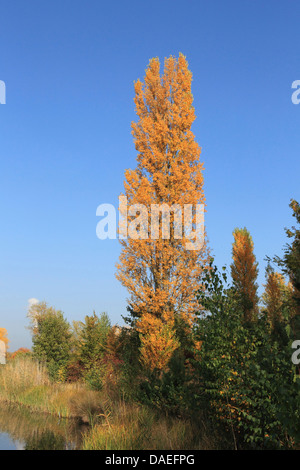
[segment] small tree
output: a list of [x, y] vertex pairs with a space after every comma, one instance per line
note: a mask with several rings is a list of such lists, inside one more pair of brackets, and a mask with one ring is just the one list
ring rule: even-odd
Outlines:
[[102, 313], [99, 318], [94, 312], [92, 316], [86, 316], [84, 322], [78, 322], [76, 325], [76, 333], [77, 337], [76, 346], [76, 355], [83, 370], [83, 375], [93, 388], [101, 388], [102, 384], [102, 379], [104, 374], [103, 367], [104, 369], [103, 359], [106, 349], [107, 338], [111, 328], [110, 321], [106, 313]]
[[56, 310], [52, 307], [48, 307], [46, 303], [43, 302], [32, 306], [29, 312], [29, 317], [31, 320], [31, 329], [33, 336], [33, 354], [38, 360], [46, 363], [51, 378], [58, 380], [63, 379], [68, 362], [70, 358], [72, 343], [71, 341], [72, 337], [69, 324], [61, 311]]
[[27, 348], [24, 348], [22, 347], [20, 348], [11, 354], [10, 358], [13, 360], [13, 359], [17, 359], [27, 357], [31, 357], [32, 355], [31, 351]]
[[276, 328], [276, 324], [282, 323], [284, 320], [288, 320], [291, 316], [290, 314], [293, 309], [291, 303], [292, 290], [290, 284], [286, 284], [284, 277], [281, 273], [275, 272], [269, 264], [266, 269], [266, 279], [265, 290], [262, 296], [262, 302], [265, 308], [264, 312], [265, 312], [272, 329]]

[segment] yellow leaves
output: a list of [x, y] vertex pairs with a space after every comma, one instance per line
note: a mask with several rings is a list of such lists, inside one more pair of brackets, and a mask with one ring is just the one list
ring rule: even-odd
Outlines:
[[173, 327], [173, 323], [168, 313], [161, 318], [158, 318], [153, 315], [147, 313], [142, 316], [138, 323], [137, 329], [140, 333], [141, 343], [141, 359], [145, 367], [150, 370], [158, 369], [159, 370], [165, 370], [175, 350], [179, 347], [179, 343], [175, 336], [175, 332]]
[[258, 298], [257, 293], [258, 287], [256, 281], [258, 274], [258, 263], [253, 252], [254, 246], [252, 238], [246, 228], [242, 229], [236, 228], [233, 233], [234, 239], [232, 250], [232, 254], [233, 262], [231, 266], [231, 274], [234, 284], [242, 298], [242, 303], [244, 314], [245, 321], [254, 320], [254, 315], [257, 311]]
[[[145, 204], [150, 215], [150, 205], [177, 204], [183, 209], [185, 204], [194, 205], [205, 202], [203, 187], [203, 166], [200, 160], [200, 147], [196, 142], [191, 127], [195, 119], [191, 89], [192, 76], [185, 57], [181, 54], [178, 59], [170, 57], [165, 60], [163, 73], [160, 72], [160, 63], [158, 58], [151, 59], [146, 71], [144, 82], [137, 80], [134, 85], [135, 91], [134, 101], [137, 117], [137, 122], [132, 123], [132, 133], [137, 153], [137, 169], [126, 171], [124, 187], [129, 204]], [[117, 268], [117, 277], [130, 294], [129, 302], [132, 308], [141, 318], [138, 326], [141, 336], [143, 361], [150, 369], [165, 367], [178, 345], [174, 331], [174, 322], [176, 314], [191, 327], [197, 303], [195, 293], [199, 287], [199, 283], [202, 267], [207, 261], [207, 250], [205, 246], [200, 250], [186, 250], [184, 239], [177, 239], [172, 231], [170, 239], [163, 239], [160, 218], [157, 238], [152, 238], [135, 240], [131, 239], [122, 240], [122, 250]], [[201, 350], [201, 341], [195, 347]]]
[[202, 346], [203, 342], [204, 341], [196, 341], [194, 345], [196, 351], [201, 351]]
[[269, 268], [267, 271], [266, 278], [265, 290], [262, 296], [262, 301], [266, 308], [267, 315], [269, 323], [273, 328], [276, 321], [282, 321], [282, 307], [285, 300], [291, 295], [290, 293], [289, 286], [285, 282], [284, 277], [282, 274], [273, 271]]

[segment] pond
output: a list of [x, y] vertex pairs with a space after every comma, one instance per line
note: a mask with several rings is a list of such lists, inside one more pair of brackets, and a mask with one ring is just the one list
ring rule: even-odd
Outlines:
[[0, 404], [0, 450], [77, 450], [81, 448], [82, 438], [88, 427], [80, 424], [75, 420], [61, 419], [48, 415], [36, 413], [22, 407], [14, 407]]

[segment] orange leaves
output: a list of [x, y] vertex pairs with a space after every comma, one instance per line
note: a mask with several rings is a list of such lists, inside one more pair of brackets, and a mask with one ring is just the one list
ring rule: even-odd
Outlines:
[[22, 347], [18, 349], [18, 350], [11, 354], [11, 359], [14, 359], [18, 357], [23, 356], [30, 355], [31, 353], [31, 352], [28, 348], [24, 348]]
[[242, 229], [236, 228], [234, 232], [233, 231], [234, 241], [232, 251], [233, 262], [231, 266], [231, 273], [233, 282], [241, 297], [244, 316], [245, 320], [248, 321], [255, 319], [253, 316], [257, 308], [258, 299], [257, 294], [257, 289], [258, 287], [256, 281], [258, 273], [258, 263], [253, 252], [254, 246], [252, 238], [246, 228]]
[[[139, 320], [136, 325], [141, 337], [141, 355], [144, 366], [150, 370], [165, 369], [172, 355], [179, 345], [174, 328], [176, 315], [187, 325], [192, 326], [194, 313], [198, 306], [195, 293], [199, 287], [199, 280], [203, 265], [207, 259], [207, 249], [205, 244], [198, 250], [187, 250], [185, 235], [179, 237], [176, 228], [184, 218], [184, 205], [189, 204], [193, 206], [205, 203], [202, 172], [203, 166], [200, 160], [200, 149], [191, 130], [191, 126], [195, 119], [191, 89], [192, 76], [184, 56], [180, 55], [178, 59], [170, 57], [165, 60], [164, 71], [160, 74], [160, 63], [157, 58], [151, 59], [143, 83], [139, 79], [135, 84], [135, 104], [138, 121], [132, 124], [132, 133], [137, 153], [137, 168], [125, 172], [125, 195], [128, 199], [128, 205], [143, 205], [147, 207], [148, 221], [142, 213], [140, 230], [148, 232], [148, 237], [130, 238], [121, 241], [122, 250], [117, 268], [117, 277], [128, 291], [130, 296], [129, 303]], [[176, 208], [169, 215], [170, 237], [164, 236], [163, 219], [163, 205]], [[159, 213], [154, 216], [150, 207], [159, 207]], [[133, 221], [130, 212], [126, 217], [128, 222]], [[193, 214], [191, 222], [195, 225], [196, 218]], [[201, 348], [201, 342], [196, 347]]]
[[[149, 177], [158, 180], [155, 186], [156, 196], [162, 199], [180, 197], [185, 191], [191, 175], [190, 168], [195, 164], [201, 172], [202, 166], [199, 162], [200, 149], [194, 140], [194, 136], [190, 129], [195, 117], [192, 105], [193, 99], [191, 92], [191, 74], [188, 70], [186, 59], [181, 55], [178, 60], [172, 57], [166, 59], [163, 76], [160, 76], [160, 64], [158, 59], [152, 59], [146, 72], [144, 85], [139, 80], [135, 85], [135, 95], [136, 112], [139, 118], [138, 123], [132, 123], [132, 132], [136, 148], [138, 152], [137, 160], [139, 164], [138, 168], [142, 171], [147, 171]], [[180, 171], [182, 177], [177, 179], [179, 186], [167, 184], [179, 165], [183, 165]], [[174, 195], [170, 194], [174, 191]]]
[[[205, 202], [202, 171], [204, 167], [200, 161], [200, 149], [191, 130], [191, 126], [195, 118], [191, 88], [192, 75], [184, 56], [180, 55], [178, 59], [170, 57], [165, 60], [164, 71], [160, 74], [160, 63], [157, 58], [151, 59], [143, 83], [139, 79], [135, 84], [135, 104], [138, 121], [132, 124], [132, 132], [137, 152], [137, 168], [125, 172], [125, 194], [128, 199], [128, 205], [141, 204], [145, 205], [151, 214], [150, 205], [178, 205], [183, 210], [185, 204], [197, 205]], [[129, 239], [121, 241], [123, 247], [118, 266], [117, 277], [130, 294], [130, 306], [141, 315], [149, 313], [161, 319], [166, 310], [180, 316], [190, 324], [197, 304], [195, 296], [201, 272], [201, 267], [207, 260], [207, 250], [205, 246], [201, 250], [186, 250], [185, 240], [174, 236], [175, 230], [171, 228], [171, 237], [167, 240], [163, 238], [162, 216], [159, 216], [158, 236], [152, 237], [149, 223], [145, 220], [143, 225], [149, 234], [142, 239]], [[174, 228], [174, 215], [172, 222]]]
[[156, 369], [159, 370], [166, 370], [168, 364], [175, 350], [179, 347], [179, 343], [175, 336], [174, 325], [172, 315], [168, 314], [164, 315], [160, 318], [147, 313], [142, 316], [142, 318], [138, 321], [137, 328], [141, 335], [141, 360], [146, 368], [152, 371]]
[[282, 320], [282, 308], [284, 303], [287, 299], [292, 297], [292, 293], [290, 285], [286, 285], [284, 277], [281, 273], [275, 272], [268, 266], [266, 274], [266, 279], [265, 290], [262, 296], [262, 301], [266, 308], [267, 317], [272, 328], [274, 327], [275, 323]]

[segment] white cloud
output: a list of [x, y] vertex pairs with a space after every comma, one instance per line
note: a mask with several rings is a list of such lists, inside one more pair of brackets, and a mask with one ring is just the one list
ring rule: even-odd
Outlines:
[[29, 299], [28, 300], [28, 310], [34, 305], [39, 303], [39, 300], [35, 298], [31, 298]]

